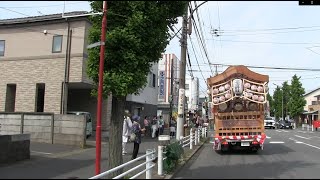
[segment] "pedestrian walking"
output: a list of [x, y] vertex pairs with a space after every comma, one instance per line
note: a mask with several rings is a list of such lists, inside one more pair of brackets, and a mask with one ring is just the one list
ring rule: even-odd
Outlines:
[[145, 116], [144, 121], [144, 128], [146, 129], [145, 136], [151, 136], [151, 132], [150, 121], [148, 120], [148, 116]]
[[134, 117], [133, 115], [132, 121], [133, 119], [132, 129], [132, 133], [136, 134], [135, 135], [135, 138], [133, 142], [134, 142], [134, 147], [132, 156], [132, 160], [136, 158], [138, 154], [139, 150], [139, 146], [141, 142], [141, 135], [144, 130], [145, 132], [145, 128], [141, 129], [140, 122], [139, 124], [140, 117], [135, 115]]
[[162, 135], [164, 130], [164, 121], [162, 116], [159, 116], [159, 135]]
[[158, 122], [156, 116], [154, 116], [153, 120], [152, 118], [151, 126], [152, 134], [152, 138], [155, 138], [156, 137], [156, 133], [158, 128]]
[[170, 127], [170, 137], [173, 137], [171, 138], [175, 137], [176, 127], [176, 123], [173, 117], [172, 117], [170, 122], [171, 126]]
[[128, 141], [129, 137], [131, 134], [132, 122], [130, 118], [130, 112], [127, 110], [126, 109], [123, 123], [122, 143], [122, 154], [125, 155], [127, 153], [125, 148]]

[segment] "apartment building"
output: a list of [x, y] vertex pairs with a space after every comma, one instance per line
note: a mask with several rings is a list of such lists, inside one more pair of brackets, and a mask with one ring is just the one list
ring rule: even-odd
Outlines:
[[158, 74], [159, 78], [158, 83], [159, 88], [158, 95], [158, 115], [162, 115], [164, 119], [167, 123], [168, 124], [170, 109], [170, 101], [172, 97], [173, 109], [177, 109], [178, 99], [178, 94], [179, 84], [178, 86], [179, 78], [179, 68], [180, 62], [178, 58], [177, 58], [175, 54], [163, 54], [162, 58], [159, 60], [158, 65]]
[[157, 114], [158, 100], [158, 86], [157, 81], [158, 75], [157, 77], [158, 71], [158, 63], [154, 63], [151, 68], [148, 77], [148, 82], [145, 88], [141, 90], [140, 94], [138, 95], [128, 95], [126, 99], [126, 109], [130, 110], [134, 115], [138, 115], [143, 118], [146, 116], [150, 116], [152, 117]]
[[188, 111], [194, 112], [198, 110], [199, 105], [199, 79], [196, 77], [190, 78], [192, 77], [188, 77], [186, 78], [185, 89], [185, 94], [188, 107]]
[[[61, 14], [48, 15], [13, 19], [0, 20], [0, 111], [13, 112], [52, 112], [57, 114], [69, 111], [86, 111], [91, 113], [94, 121], [96, 118], [96, 99], [89, 94], [93, 87], [93, 83], [88, 77], [86, 73], [87, 51], [87, 39], [88, 31], [91, 25], [87, 17], [62, 18]], [[106, 129], [106, 119], [111, 117], [107, 107], [108, 101], [103, 101], [103, 129]], [[68, 13], [65, 15], [77, 15], [87, 13], [82, 11]], [[112, 106], [110, 97], [108, 108]], [[71, 41], [68, 40], [68, 32], [71, 37]], [[67, 47], [68, 41], [70, 45]]]

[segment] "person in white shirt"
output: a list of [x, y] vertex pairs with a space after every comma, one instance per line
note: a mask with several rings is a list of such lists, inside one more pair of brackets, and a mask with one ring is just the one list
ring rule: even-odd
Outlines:
[[122, 143], [122, 154], [125, 155], [127, 153], [125, 149], [125, 147], [131, 134], [132, 122], [130, 118], [130, 112], [127, 110], [126, 109], [123, 123]]

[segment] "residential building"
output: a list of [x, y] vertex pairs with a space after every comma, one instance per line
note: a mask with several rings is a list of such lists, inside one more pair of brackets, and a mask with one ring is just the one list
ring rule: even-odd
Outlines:
[[[94, 130], [96, 125], [97, 98], [90, 95], [94, 87], [93, 82], [87, 75], [86, 72], [88, 54], [87, 49], [88, 42], [87, 38], [91, 24], [87, 16], [79, 16], [66, 19], [60, 14], [53, 14], [47, 15], [23, 18], [0, 20], [0, 111], [13, 112], [52, 112], [57, 114], [64, 113], [68, 111], [83, 111], [90, 112], [92, 116]], [[156, 85], [157, 63], [152, 68], [152, 85], [143, 90], [140, 96], [145, 98], [139, 99], [138, 96], [128, 96], [128, 103], [137, 101], [139, 106], [143, 107], [148, 110], [151, 108], [156, 113], [155, 106], [157, 103], [157, 89]], [[110, 122], [112, 102], [111, 95], [107, 100], [103, 100], [102, 115], [102, 130], [107, 130], [107, 122]], [[87, 12], [82, 11], [65, 13], [66, 16], [86, 14]], [[127, 108], [134, 110], [134, 106], [128, 104]], [[148, 105], [141, 106], [142, 103], [152, 104], [152, 107]]]
[[188, 107], [188, 111], [194, 112], [198, 110], [199, 98], [199, 79], [196, 77], [190, 78], [192, 77], [188, 77], [187, 79], [186, 77], [185, 90], [185, 94], [187, 101]]
[[319, 119], [320, 113], [320, 87], [318, 88], [317, 88], [304, 94], [304, 97], [306, 101], [306, 105], [304, 107], [304, 112], [301, 117], [303, 123], [309, 123], [309, 124], [313, 121], [311, 120], [315, 120]]
[[158, 64], [159, 64], [158, 72], [159, 79], [158, 84], [159, 88], [158, 97], [158, 115], [162, 115], [167, 125], [169, 121], [170, 107], [170, 101], [172, 96], [172, 103], [173, 109], [177, 109], [178, 99], [178, 93], [179, 85], [178, 87], [179, 77], [179, 60], [176, 56], [175, 54], [163, 54], [163, 57], [159, 60]]
[[152, 116], [156, 115], [157, 111], [158, 101], [158, 85], [157, 81], [158, 67], [158, 63], [154, 63], [151, 68], [148, 77], [148, 83], [145, 88], [141, 91], [139, 95], [128, 95], [126, 99], [127, 100], [126, 105], [126, 109], [130, 110], [134, 115], [139, 115], [142, 119], [146, 116]]

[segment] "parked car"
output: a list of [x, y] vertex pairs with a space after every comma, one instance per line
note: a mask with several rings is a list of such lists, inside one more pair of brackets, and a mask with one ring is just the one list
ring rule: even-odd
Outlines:
[[66, 114], [81, 115], [85, 115], [86, 119], [86, 138], [90, 138], [88, 137], [92, 136], [93, 131], [92, 122], [91, 114], [88, 112], [72, 111], [73, 112], [69, 112]]
[[288, 121], [280, 121], [279, 124], [279, 128], [282, 129], [293, 129], [292, 123]]
[[266, 128], [275, 129], [276, 127], [275, 118], [271, 117], [266, 117], [264, 121], [264, 127]]

